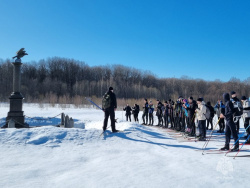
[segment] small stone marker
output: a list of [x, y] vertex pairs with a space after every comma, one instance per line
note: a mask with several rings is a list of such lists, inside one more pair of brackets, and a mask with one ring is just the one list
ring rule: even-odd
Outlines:
[[69, 126], [70, 124], [69, 128], [73, 128], [74, 126], [74, 119], [73, 121], [72, 116], [69, 121]]
[[12, 119], [10, 119], [8, 123], [8, 128], [15, 128], [15, 121]]
[[65, 117], [65, 128], [70, 128], [69, 125], [70, 127], [69, 122], [69, 116], [67, 114]]

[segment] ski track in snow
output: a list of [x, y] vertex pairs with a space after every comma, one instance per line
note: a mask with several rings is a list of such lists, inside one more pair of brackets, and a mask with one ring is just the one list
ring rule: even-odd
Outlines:
[[[146, 126], [124, 121], [123, 112], [115, 112], [119, 122], [116, 125], [117, 129], [124, 131], [112, 134], [110, 131], [102, 135], [103, 112], [95, 109], [76, 109], [72, 108], [64, 109], [46, 107], [42, 109], [36, 104], [24, 104], [24, 110], [26, 115], [30, 117], [50, 117], [59, 113], [63, 112], [77, 120], [76, 128], [68, 129], [59, 128], [51, 125], [27, 129], [0, 129], [0, 187], [6, 188], [12, 187], [62, 187], [97, 188], [102, 187], [119, 188], [139, 188], [152, 187], [156, 188], [175, 187], [249, 187], [248, 168], [250, 162], [248, 157], [239, 157], [236, 159], [229, 157], [225, 157], [224, 154], [202, 155], [202, 147], [205, 142], [199, 142], [189, 141], [180, 136], [180, 134], [169, 130]], [[223, 135], [215, 133], [207, 147], [207, 150], [215, 150], [224, 145], [224, 139]], [[0, 108], [0, 118], [6, 117], [9, 107], [3, 104]], [[244, 146], [245, 151], [238, 155], [249, 154], [250, 146]], [[229, 153], [230, 157], [235, 154]]]

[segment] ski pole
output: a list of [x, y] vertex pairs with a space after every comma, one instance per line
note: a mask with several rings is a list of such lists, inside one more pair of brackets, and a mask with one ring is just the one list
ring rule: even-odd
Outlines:
[[244, 137], [244, 135], [246, 131], [250, 126], [249, 124], [248, 126], [244, 131], [239, 137], [237, 140], [236, 142], [235, 140], [235, 142], [228, 152], [226, 152], [225, 157], [235, 145], [239, 140], [243, 135]]
[[216, 124], [214, 128], [211, 132], [209, 138], [204, 144], [202, 148], [203, 152], [202, 151], [202, 155], [204, 155], [204, 152], [212, 136], [213, 132], [216, 128], [220, 120], [220, 117]]
[[238, 152], [237, 153], [234, 157], [233, 159], [235, 159], [235, 158], [241, 150], [242, 148], [248, 140], [250, 138], [250, 134], [242, 145]]
[[85, 97], [85, 99], [97, 107], [101, 110], [104, 111], [103, 109], [91, 100]]

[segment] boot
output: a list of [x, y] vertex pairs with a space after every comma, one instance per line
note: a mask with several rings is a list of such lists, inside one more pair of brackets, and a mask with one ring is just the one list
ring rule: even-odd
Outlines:
[[250, 139], [248, 139], [245, 144], [250, 144]]
[[239, 151], [239, 142], [237, 142], [234, 147], [231, 151], [231, 152], [235, 152]]
[[229, 150], [229, 145], [225, 145], [224, 147], [219, 150], [226, 151], [224, 150]]
[[202, 137], [201, 137], [197, 140], [200, 141], [206, 141], [206, 138]]

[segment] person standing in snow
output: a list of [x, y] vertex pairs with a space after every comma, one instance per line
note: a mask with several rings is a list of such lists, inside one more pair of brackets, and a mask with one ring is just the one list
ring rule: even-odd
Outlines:
[[154, 114], [154, 106], [151, 100], [149, 103], [149, 110], [148, 108], [149, 116], [149, 125], [152, 125], [153, 127], [154, 123], [154, 119], [153, 114], [154, 116], [153, 112]]
[[[144, 99], [143, 113], [142, 117], [143, 121], [143, 125], [147, 125], [148, 123], [148, 103], [147, 99]], [[146, 122], [145, 120], [146, 117]]]
[[197, 102], [198, 104], [198, 108], [196, 109], [198, 121], [199, 132], [200, 136], [199, 141], [205, 141], [206, 139], [206, 119], [205, 115], [206, 111], [205, 101], [204, 103], [203, 98], [198, 98]]
[[229, 147], [231, 136], [232, 133], [235, 142], [235, 146], [234, 147], [231, 151], [237, 151], [239, 150], [239, 146], [238, 135], [236, 130], [236, 126], [233, 120], [234, 109], [234, 105], [233, 104], [230, 100], [230, 98], [229, 93], [225, 93], [224, 92], [223, 97], [225, 104], [225, 112], [220, 115], [221, 118], [226, 118], [226, 123], [225, 140], [225, 146], [220, 150], [229, 150]]
[[102, 106], [104, 113], [105, 116], [103, 126], [103, 131], [106, 131], [107, 127], [108, 118], [110, 117], [111, 122], [111, 126], [112, 132], [118, 132], [118, 130], [116, 130], [115, 123], [115, 111], [117, 107], [117, 102], [115, 93], [113, 91], [113, 87], [110, 87], [108, 91], [106, 93], [103, 98]]
[[139, 105], [135, 104], [134, 103], [134, 107], [132, 107], [132, 113], [134, 117], [134, 121], [137, 122], [139, 122], [138, 116], [140, 109], [139, 110]]
[[175, 107], [175, 130], [179, 131], [181, 130], [182, 116], [182, 98], [184, 97], [180, 96], [176, 102]]
[[209, 116], [207, 120], [207, 131], [209, 127], [209, 124], [211, 124], [211, 128], [208, 130], [213, 130], [213, 121], [214, 113], [214, 109], [211, 105], [211, 102], [207, 102], [206, 106], [209, 110], [210, 112]]
[[164, 124], [165, 128], [168, 128], [169, 121], [168, 117], [169, 119], [169, 110], [168, 101], [165, 101], [164, 103], [164, 107], [163, 114]]
[[173, 110], [174, 103], [170, 98], [168, 102], [169, 108], [169, 113], [171, 126], [170, 129], [174, 129], [174, 108]]
[[128, 121], [128, 118], [131, 123], [131, 112], [132, 110], [130, 106], [129, 105], [128, 103], [127, 106], [124, 108], [122, 109], [126, 112], [125, 117], [126, 115], [126, 121]]
[[238, 100], [237, 95], [235, 91], [232, 91], [231, 94], [231, 98], [232, 96], [231, 100], [233, 104], [234, 108], [233, 118], [234, 122], [236, 125], [236, 130], [239, 135], [240, 124], [239, 126], [241, 116], [243, 112], [243, 109], [239, 99]]
[[[250, 127], [248, 127], [250, 124], [250, 101], [244, 96], [242, 96], [241, 99], [243, 106], [243, 115], [242, 115], [244, 122], [244, 129], [245, 127], [247, 134], [247, 138], [250, 134]], [[250, 143], [250, 139], [248, 139], [246, 143]]]
[[192, 96], [188, 98], [188, 103], [184, 105], [184, 107], [188, 112], [187, 122], [188, 128], [187, 130], [188, 136], [194, 136], [196, 135], [195, 120], [195, 111], [197, 107], [197, 104], [195, 100], [194, 101]]
[[220, 129], [216, 132], [220, 133], [224, 133], [225, 127], [225, 122], [224, 117], [220, 116], [220, 114], [225, 112], [225, 105], [221, 102], [223, 101], [219, 100], [218, 101], [214, 107], [216, 112], [216, 114], [218, 118], [219, 124], [218, 122], [219, 128]]
[[156, 115], [158, 118], [158, 126], [162, 126], [163, 125], [162, 116], [162, 108], [163, 104], [158, 100], [157, 101], [157, 110]]

